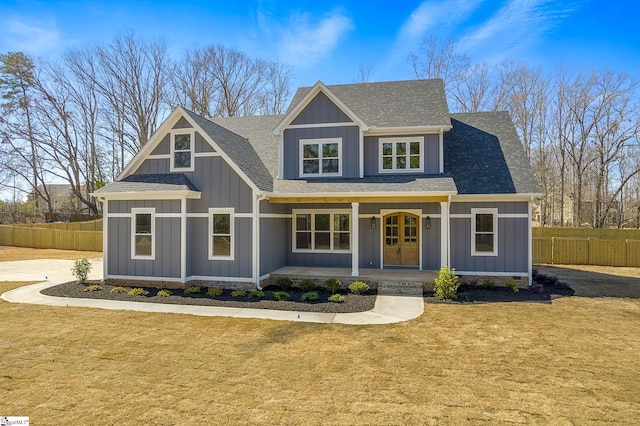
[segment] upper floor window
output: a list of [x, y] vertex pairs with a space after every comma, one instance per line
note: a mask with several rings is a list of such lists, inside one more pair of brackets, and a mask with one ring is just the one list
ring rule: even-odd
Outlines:
[[498, 256], [498, 251], [497, 243], [498, 241], [497, 235], [498, 215], [497, 209], [493, 208], [471, 208], [471, 219], [472, 223], [471, 238], [472, 256]]
[[342, 138], [326, 138], [322, 139], [300, 139], [300, 176], [341, 176], [342, 172], [341, 168], [342, 158], [341, 152], [342, 142]]
[[151, 208], [135, 208], [131, 210], [132, 216], [131, 228], [132, 232], [131, 239], [131, 251], [133, 259], [138, 259], [155, 260], [155, 244], [154, 240], [155, 234], [155, 209]]
[[194, 132], [192, 132], [181, 130], [174, 130], [171, 135], [171, 171], [193, 171], [194, 153]]
[[424, 168], [424, 137], [406, 136], [408, 137], [379, 138], [379, 145], [380, 157], [379, 168], [379, 173], [396, 172], [423, 172]]

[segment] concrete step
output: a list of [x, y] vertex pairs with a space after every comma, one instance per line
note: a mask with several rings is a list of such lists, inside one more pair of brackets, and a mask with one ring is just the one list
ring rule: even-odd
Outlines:
[[378, 294], [391, 295], [423, 295], [423, 286], [422, 282], [410, 281], [405, 282], [395, 281], [378, 281]]

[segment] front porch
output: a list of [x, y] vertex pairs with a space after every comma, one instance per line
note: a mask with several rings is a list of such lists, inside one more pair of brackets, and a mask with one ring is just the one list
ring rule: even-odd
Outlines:
[[286, 266], [270, 273], [269, 279], [274, 283], [278, 278], [287, 277], [296, 282], [305, 278], [311, 278], [321, 284], [326, 280], [332, 278], [339, 279], [345, 287], [354, 281], [363, 281], [369, 284], [371, 288], [376, 289], [381, 293], [393, 294], [410, 293], [415, 293], [419, 290], [423, 291], [432, 289], [434, 281], [438, 274], [438, 271], [411, 269], [385, 269], [361, 268], [357, 277], [352, 276], [352, 270], [348, 268], [322, 267], [294, 266]]

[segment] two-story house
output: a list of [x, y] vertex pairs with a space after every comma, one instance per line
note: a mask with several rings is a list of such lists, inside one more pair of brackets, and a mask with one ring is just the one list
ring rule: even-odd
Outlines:
[[437, 79], [327, 86], [321, 83], [298, 90], [284, 115], [219, 118], [209, 120], [178, 106], [114, 182], [94, 193], [104, 201], [104, 252], [105, 278], [186, 283], [195, 279], [211, 285], [232, 284], [258, 285], [271, 274], [284, 266], [348, 268], [354, 278], [364, 269], [401, 268], [434, 271], [445, 265], [456, 268], [458, 274], [531, 277], [531, 206], [540, 191], [509, 114], [502, 112], [450, 114], [442, 80]]

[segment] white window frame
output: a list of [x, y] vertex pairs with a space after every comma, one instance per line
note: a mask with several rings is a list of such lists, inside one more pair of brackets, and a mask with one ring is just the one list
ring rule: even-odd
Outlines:
[[[302, 177], [328, 177], [326, 176], [338, 177], [342, 176], [342, 159], [343, 155], [342, 150], [342, 138], [318, 138], [314, 139], [299, 139], [299, 175]], [[322, 162], [323, 158], [322, 153], [322, 144], [332, 144], [337, 142], [338, 146], [338, 173], [323, 173], [322, 168]], [[319, 147], [318, 153], [319, 173], [304, 173], [304, 157], [303, 149], [305, 145], [313, 145], [318, 143]]]
[[[471, 208], [471, 256], [498, 256], [498, 208]], [[489, 252], [482, 252], [476, 251], [476, 216], [479, 214], [493, 214], [493, 251]]]
[[[155, 228], [156, 222], [155, 217], [156, 215], [155, 208], [131, 208], [131, 258], [138, 260], [155, 260], [156, 233]], [[139, 214], [151, 214], [151, 255], [136, 255], [136, 235], [147, 235], [145, 234], [136, 234], [136, 216]]]
[[[183, 172], [194, 171], [195, 145], [195, 131], [186, 129], [175, 129], [170, 131], [170, 171], [172, 172], [177, 171], [175, 172], [181, 171]], [[182, 150], [178, 151], [175, 150], [175, 136], [178, 135], [187, 135], [187, 133], [190, 137], [190, 152], [191, 156], [190, 163], [190, 167], [175, 167], [175, 152], [187, 152], [186, 150]]]
[[[379, 138], [378, 173], [423, 173], [425, 165], [424, 136], [408, 136], [404, 137], [393, 137]], [[403, 142], [407, 143], [407, 151], [406, 155], [407, 161], [407, 169], [396, 169], [397, 160], [396, 149], [397, 143], [401, 143]], [[409, 168], [410, 164], [410, 142], [420, 142], [420, 167], [416, 169]], [[383, 169], [383, 145], [386, 143], [392, 143], [393, 146], [392, 151], [392, 169]]]
[[[234, 216], [235, 212], [233, 208], [209, 208], [208, 213], [208, 219], [209, 223], [208, 230], [208, 260], [225, 260], [230, 261], [234, 260], [235, 246], [235, 220]], [[228, 214], [230, 217], [230, 255], [226, 256], [214, 255], [213, 243], [214, 241], [214, 230], [213, 215], [215, 214]]]
[[[305, 253], [351, 253], [352, 251], [354, 242], [352, 238], [353, 234], [353, 219], [350, 209], [330, 210], [317, 209], [313, 210], [300, 210], [292, 209], [292, 252]], [[298, 214], [311, 214], [311, 241], [312, 249], [298, 249], [296, 246], [296, 219]], [[330, 249], [315, 249], [315, 214], [330, 214], [330, 228], [329, 232], [330, 236]], [[334, 248], [334, 233], [344, 233], [341, 231], [336, 231], [334, 228], [334, 216], [338, 214], [345, 214], [349, 215], [349, 249], [347, 250]]]

